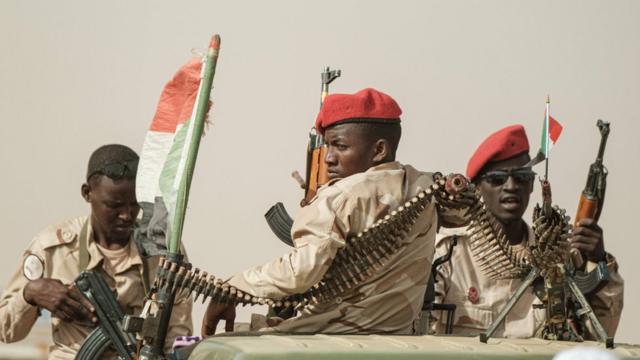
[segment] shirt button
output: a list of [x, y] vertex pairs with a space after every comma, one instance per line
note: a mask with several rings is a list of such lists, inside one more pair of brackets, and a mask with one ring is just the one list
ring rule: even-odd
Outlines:
[[67, 240], [71, 240], [73, 236], [73, 234], [72, 233], [68, 231], [64, 231], [62, 234], [63, 239]]

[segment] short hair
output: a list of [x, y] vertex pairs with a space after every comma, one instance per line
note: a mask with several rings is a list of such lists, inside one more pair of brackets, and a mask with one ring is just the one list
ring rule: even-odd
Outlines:
[[382, 122], [379, 121], [375, 122], [360, 122], [356, 123], [369, 143], [372, 144], [376, 141], [382, 139], [386, 140], [390, 146], [390, 152], [388, 156], [385, 160], [390, 161], [394, 161], [401, 136], [401, 126], [399, 122]]
[[[108, 144], [100, 147], [91, 154], [88, 164], [86, 177], [87, 181], [95, 175], [104, 175], [114, 179], [118, 178], [135, 179], [137, 170], [137, 164], [139, 160], [137, 153], [128, 147], [120, 144]], [[115, 176], [105, 171], [105, 166], [121, 164], [122, 168], [121, 174]]]

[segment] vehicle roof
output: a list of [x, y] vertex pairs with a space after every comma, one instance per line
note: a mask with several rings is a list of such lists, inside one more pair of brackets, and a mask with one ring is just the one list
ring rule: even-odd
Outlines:
[[[215, 359], [225, 360], [230, 359], [275, 359], [279, 360], [298, 359], [400, 359], [432, 358], [437, 359], [469, 359], [470, 355], [475, 359], [550, 359], [558, 352], [577, 346], [605, 347], [597, 342], [566, 342], [537, 339], [490, 339], [488, 344], [481, 343], [477, 337], [433, 336], [348, 335], [282, 335], [266, 334], [257, 336], [215, 336], [202, 341], [193, 351], [189, 359], [210, 359], [215, 353]], [[612, 352], [621, 359], [640, 359], [640, 345], [617, 344]]]

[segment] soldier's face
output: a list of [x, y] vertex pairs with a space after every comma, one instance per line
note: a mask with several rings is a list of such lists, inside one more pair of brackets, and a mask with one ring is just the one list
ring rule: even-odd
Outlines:
[[325, 141], [327, 145], [327, 152], [324, 160], [327, 166], [329, 179], [344, 178], [357, 173], [364, 172], [374, 165], [374, 160], [376, 156], [376, 150], [374, 145], [365, 135], [362, 129], [355, 124], [339, 124], [330, 128], [325, 131]]
[[113, 180], [106, 176], [98, 175], [98, 176], [82, 186], [82, 195], [91, 205], [92, 212], [91, 216], [94, 236], [102, 236], [109, 242], [113, 242], [122, 243], [128, 241], [133, 229], [138, 213], [140, 209], [136, 199], [135, 188], [135, 180], [125, 179]]
[[493, 171], [505, 171], [522, 168], [530, 159], [527, 153], [504, 160], [488, 164], [479, 175], [478, 188], [489, 211], [503, 224], [507, 224], [521, 219], [527, 207], [535, 178], [525, 179], [525, 176], [519, 176], [509, 175], [505, 182], [501, 184], [488, 178], [483, 178], [484, 175], [488, 175]]

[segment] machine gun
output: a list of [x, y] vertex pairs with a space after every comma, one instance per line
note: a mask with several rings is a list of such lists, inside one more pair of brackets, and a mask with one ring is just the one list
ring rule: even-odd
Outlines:
[[[607, 348], [614, 348], [614, 339], [608, 335], [584, 296], [594, 291], [609, 277], [606, 263], [601, 262], [596, 269], [588, 273], [575, 270], [574, 264], [575, 260], [571, 261], [569, 253], [558, 243], [559, 235], [567, 231], [568, 219], [560, 209], [551, 207], [551, 190], [549, 182], [545, 179], [542, 184], [543, 206], [534, 208], [534, 231], [537, 237], [536, 244], [531, 247], [530, 262], [530, 269], [523, 282], [488, 329], [480, 335], [480, 341], [486, 343], [518, 300], [536, 279], [542, 276], [544, 284], [541, 308], [547, 309], [547, 320], [540, 336], [548, 339], [582, 341], [582, 337], [575, 321], [585, 316], [591, 321], [599, 341], [605, 343]], [[586, 187], [582, 194], [575, 223], [584, 218], [598, 218], [601, 212], [606, 184], [607, 171], [602, 162], [607, 137], [609, 133], [609, 124], [598, 119], [597, 125], [602, 136], [597, 158], [590, 168]]]
[[[315, 127], [312, 127], [309, 133], [309, 141], [307, 149], [306, 174], [306, 178], [302, 179], [296, 170], [292, 175], [300, 184], [305, 191], [304, 197], [299, 204], [303, 207], [306, 206], [315, 196], [319, 187], [325, 184], [328, 180], [328, 175], [324, 158], [326, 154], [326, 148], [323, 136], [316, 131]], [[290, 246], [294, 245], [290, 234], [293, 220], [286, 210], [282, 203], [278, 202], [269, 209], [265, 215], [265, 218], [269, 226], [274, 233], [281, 241]], [[321, 74], [321, 97], [320, 108], [329, 92], [329, 84], [337, 78], [341, 76], [341, 70], [331, 70], [327, 67]]]

